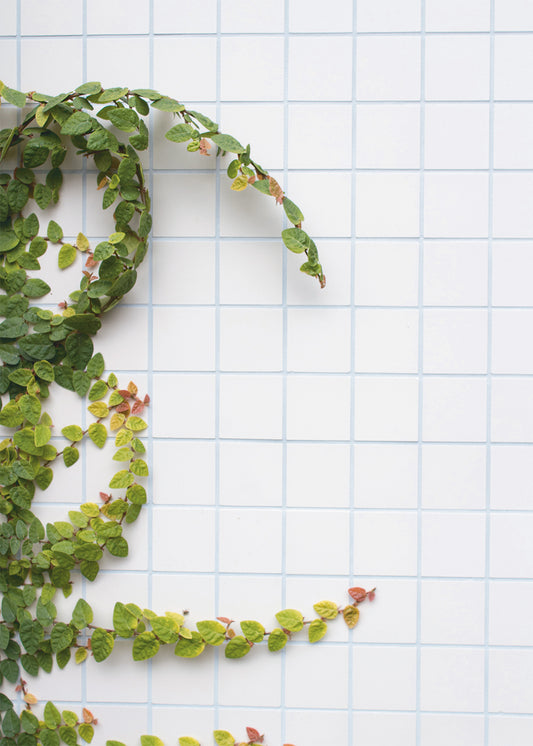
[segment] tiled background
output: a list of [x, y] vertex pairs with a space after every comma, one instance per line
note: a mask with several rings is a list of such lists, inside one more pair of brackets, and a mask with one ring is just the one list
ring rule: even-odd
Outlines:
[[[161, 610], [189, 608], [193, 619], [218, 614], [272, 621], [273, 612], [290, 605], [306, 610], [323, 597], [343, 602], [348, 585], [378, 586], [376, 603], [362, 609], [360, 626], [349, 636], [340, 621], [315, 648], [295, 641], [285, 653], [270, 656], [258, 648], [241, 663], [210, 655], [191, 663], [162, 653], [152, 664], [132, 664], [127, 644], [106, 664], [68, 670], [30, 684], [40, 698], [88, 705], [100, 719], [96, 745], [112, 737], [134, 744], [137, 733], [153, 731], [174, 745], [181, 734], [207, 738], [214, 725], [243, 735], [246, 724], [267, 732], [269, 744], [365, 746], [529, 746], [533, 741], [533, 551], [533, 345], [533, 2], [527, 0], [219, 0], [2, 0], [2, 78], [15, 87], [55, 92], [98, 78], [106, 85], [153, 86], [204, 111], [246, 143], [303, 208], [309, 232], [317, 239], [328, 279], [326, 291], [298, 272], [298, 257], [286, 256], [279, 239], [282, 211], [252, 191], [235, 195], [213, 159], [202, 159], [160, 139], [170, 122], [162, 116], [150, 120], [155, 142], [150, 158], [155, 213], [153, 251], [132, 297], [109, 318], [97, 345], [124, 382], [133, 378], [153, 396], [149, 442], [153, 467], [153, 502], [131, 533], [131, 558], [107, 563], [96, 584], [82, 587], [105, 625], [116, 596]], [[84, 229], [95, 240], [111, 229], [100, 216], [92, 179], [73, 158], [62, 206], [56, 209], [68, 235]], [[61, 517], [69, 506], [105, 487], [111, 468], [105, 457], [88, 449], [86, 462], [60, 481], [43, 515]], [[83, 415], [80, 404], [61, 392], [54, 402], [57, 427]], [[57, 301], [64, 296], [65, 280], [58, 278]]]

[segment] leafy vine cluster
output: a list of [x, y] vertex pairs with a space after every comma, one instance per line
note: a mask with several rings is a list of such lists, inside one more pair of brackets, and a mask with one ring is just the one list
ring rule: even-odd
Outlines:
[[[142, 435], [148, 426], [142, 415], [149, 402], [132, 382], [122, 389], [115, 374], [106, 374], [103, 356], [94, 350], [92, 337], [102, 327], [102, 318], [136, 283], [137, 269], [147, 253], [151, 224], [150, 201], [139, 153], [149, 147], [148, 129], [143, 118], [152, 108], [168, 112], [179, 120], [165, 134], [171, 142], [186, 143], [188, 151], [236, 155], [227, 168], [233, 190], [242, 191], [250, 185], [280, 203], [293, 227], [281, 231], [287, 249], [306, 255], [301, 270], [326, 284], [315, 243], [301, 227], [303, 215], [268, 172], [251, 159], [250, 150], [201, 113], [189, 110], [176, 100], [149, 89], [103, 88], [100, 83], [85, 83], [74, 91], [53, 96], [19, 92], [0, 83], [0, 97], [23, 111], [20, 124], [0, 131], [0, 160], [13, 151], [20, 162], [13, 173], [0, 173], [0, 368], [0, 423], [6, 436], [0, 443], [0, 685], [9, 681], [21, 695], [25, 706], [18, 715], [15, 700], [0, 692], [1, 746], [76, 746], [80, 740], [91, 743], [96, 719], [84, 708], [81, 718], [48, 702], [40, 719], [31, 709], [38, 701], [21, 676], [21, 669], [32, 676], [66, 666], [72, 658], [78, 665], [90, 656], [99, 663], [109, 657], [117, 639], [130, 640], [133, 660], [149, 660], [165, 645], [173, 645], [177, 657], [194, 658], [210, 647], [223, 647], [226, 658], [241, 658], [263, 642], [272, 653], [281, 650], [294, 635], [304, 630], [311, 644], [323, 639], [329, 622], [341, 616], [350, 629], [358, 623], [360, 603], [375, 594], [358, 587], [349, 589], [351, 601], [343, 607], [330, 600], [315, 603], [316, 618], [307, 620], [297, 609], [283, 609], [276, 614], [277, 626], [269, 631], [258, 621], [225, 618], [199, 621], [194, 629], [187, 625], [185, 615], [172, 610], [160, 614], [131, 603], [115, 603], [112, 629], [93, 624], [93, 609], [82, 597], [77, 600], [70, 619], [60, 620], [54, 600], [58, 591], [69, 597], [76, 576], [95, 581], [103, 556], [126, 557], [129, 549], [123, 530], [137, 519], [148, 498], [143, 481], [149, 475]], [[32, 204], [43, 210], [58, 201], [63, 179], [61, 168], [69, 141], [79, 155], [92, 159], [97, 169], [97, 188], [103, 190], [102, 209], [113, 207], [115, 232], [93, 248], [83, 232], [66, 241], [61, 226], [51, 219], [43, 230]], [[113, 439], [118, 468], [107, 487], [115, 493], [101, 492], [96, 501], [84, 503], [60, 520], [43, 525], [32, 507], [35, 495], [52, 484], [54, 463], [61, 459], [67, 468], [79, 461], [81, 444], [88, 438], [100, 449]], [[82, 256], [81, 281], [56, 311], [37, 305], [52, 289], [36, 274], [42, 268], [39, 259], [48, 249], [56, 252], [59, 269], [68, 269]], [[87, 399], [92, 422], [84, 429], [75, 423], [61, 429], [62, 440], [53, 431], [53, 420], [42, 407], [55, 384]], [[238, 741], [226, 730], [213, 733], [217, 746], [263, 743], [263, 736], [253, 728], [247, 728], [247, 741]], [[141, 746], [163, 746], [156, 736], [142, 735]], [[179, 746], [200, 746], [193, 737], [180, 737]], [[119, 741], [107, 741], [107, 746], [124, 746]]]

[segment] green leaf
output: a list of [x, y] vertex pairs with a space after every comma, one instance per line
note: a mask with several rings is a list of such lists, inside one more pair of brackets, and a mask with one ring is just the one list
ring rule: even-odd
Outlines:
[[14, 231], [6, 231], [0, 235], [0, 253], [6, 253], [15, 248], [19, 245], [19, 239]]
[[109, 388], [106, 382], [102, 380], [98, 380], [90, 389], [88, 397], [90, 401], [95, 401], [103, 398], [108, 392]]
[[69, 329], [73, 329], [89, 335], [95, 334], [101, 327], [102, 323], [100, 319], [89, 313], [85, 314], [76, 314], [64, 319], [64, 326]]
[[38, 398], [33, 395], [23, 395], [18, 402], [20, 409], [25, 418], [32, 424], [37, 424], [41, 415], [41, 404]]
[[328, 619], [335, 619], [339, 613], [337, 605], [331, 601], [322, 601], [314, 604], [313, 608], [318, 615], [323, 618]]
[[286, 645], [288, 638], [286, 634], [282, 629], [276, 628], [270, 634], [268, 638], [268, 649], [272, 652], [279, 651]]
[[43, 746], [60, 746], [60, 741], [59, 736], [55, 730], [42, 729], [40, 732], [39, 737], [41, 740]]
[[87, 374], [92, 378], [96, 378], [102, 375], [105, 369], [105, 365], [103, 357], [101, 353], [96, 353], [91, 359], [87, 366]]
[[47, 361], [43, 360], [41, 361], [36, 361], [34, 364], [34, 370], [36, 375], [40, 378], [45, 381], [50, 382], [54, 381], [54, 367]]
[[39, 648], [44, 636], [44, 630], [39, 621], [24, 620], [21, 624], [20, 629], [20, 639], [28, 654], [34, 654]]
[[21, 212], [29, 197], [29, 187], [18, 180], [12, 179], [9, 184], [7, 190], [7, 198], [9, 206], [12, 212], [15, 213]]
[[134, 475], [127, 470], [120, 470], [113, 476], [109, 484], [109, 488], [124, 488], [128, 487], [133, 484], [134, 480]]
[[99, 448], [103, 448], [105, 444], [107, 437], [107, 430], [105, 426], [101, 423], [90, 423], [88, 430], [88, 435], [94, 444]]
[[114, 87], [114, 88], [105, 89], [101, 94], [98, 99], [98, 103], [109, 103], [117, 100], [127, 94], [129, 89], [127, 88]]
[[80, 426], [74, 425], [70, 425], [62, 428], [61, 432], [63, 436], [72, 442], [77, 442], [83, 439], [83, 431]]
[[178, 741], [179, 746], [201, 746], [201, 744], [195, 739], [191, 737], [180, 737]]
[[79, 95], [86, 96], [94, 95], [101, 92], [102, 87], [100, 82], [91, 81], [78, 86], [75, 90]]
[[139, 506], [145, 504], [147, 501], [147, 497], [145, 488], [141, 485], [135, 484], [127, 489], [126, 494], [127, 499], [132, 503]]
[[277, 620], [281, 627], [292, 632], [297, 632], [303, 628], [303, 616], [299, 611], [292, 609], [287, 609], [279, 612], [275, 615]]
[[139, 119], [135, 111], [129, 109], [116, 107], [118, 108], [111, 108], [109, 112], [109, 118], [113, 125], [122, 131], [127, 132], [132, 132], [136, 129]]
[[164, 96], [159, 99], [151, 104], [152, 108], [164, 111], [173, 112], [178, 112], [182, 111], [186, 108], [176, 100], [170, 97]]
[[283, 204], [284, 209], [288, 219], [295, 225], [300, 224], [304, 219], [303, 214], [298, 206], [286, 197], [284, 197]]
[[308, 637], [310, 642], [313, 643], [317, 642], [324, 637], [327, 631], [327, 623], [320, 619], [316, 619], [311, 622], [308, 628]]
[[72, 622], [78, 630], [84, 629], [87, 625], [92, 623], [93, 619], [93, 612], [91, 607], [85, 600], [80, 598], [77, 602], [72, 613]]
[[18, 715], [11, 709], [6, 712], [6, 713], [3, 719], [2, 724], [2, 731], [4, 736], [8, 737], [12, 737], [16, 735], [20, 732], [20, 721]]
[[130, 430], [135, 432], [143, 430], [147, 428], [147, 424], [142, 418], [135, 416], [131, 416], [127, 419], [126, 423], [126, 428]]
[[145, 477], [149, 476], [149, 471], [148, 466], [144, 460], [140, 459], [136, 459], [131, 462], [130, 468], [131, 472], [137, 476], [141, 477]]
[[204, 620], [206, 621], [199, 621], [196, 626], [203, 639], [210, 645], [215, 646], [221, 645], [225, 638], [225, 628], [219, 621]]
[[5, 405], [3, 409], [0, 412], [0, 425], [13, 428], [21, 425], [23, 421], [23, 415], [18, 405], [14, 400]]
[[165, 616], [155, 616], [149, 620], [153, 630], [153, 631], [161, 641], [167, 644], [177, 642], [179, 637], [180, 625], [173, 617]]
[[49, 240], [53, 243], [58, 243], [63, 237], [63, 231], [61, 227], [58, 223], [53, 220], [50, 220], [47, 229], [47, 236]]
[[217, 745], [218, 746], [234, 746], [235, 742], [235, 739], [231, 733], [227, 731], [221, 730], [216, 730], [213, 732], [213, 736]]
[[87, 723], [81, 723], [78, 727], [78, 731], [79, 735], [82, 739], [88, 743], [91, 742], [94, 736], [94, 729], [92, 725]]
[[176, 125], [169, 130], [164, 136], [169, 140], [178, 143], [185, 142], [191, 139], [197, 132], [197, 130], [189, 124], [183, 123]]
[[244, 636], [235, 635], [228, 643], [225, 649], [225, 657], [231, 659], [242, 658], [250, 652], [251, 646]]
[[59, 734], [62, 741], [69, 746], [77, 746], [77, 735], [75, 729], [71, 727], [67, 726], [61, 726], [59, 729]]
[[112, 652], [114, 645], [114, 637], [108, 632], [101, 628], [97, 628], [93, 633], [91, 639], [91, 648], [96, 662], [101, 662], [107, 658]]
[[1, 96], [4, 97], [7, 102], [12, 104], [19, 108], [23, 108], [26, 102], [26, 94], [6, 86], [5, 85], [1, 91]]
[[53, 652], [61, 651], [70, 646], [74, 636], [73, 632], [69, 625], [62, 623], [57, 623], [53, 628], [51, 634], [51, 647]]
[[182, 637], [181, 636], [175, 648], [175, 655], [182, 657], [191, 658], [199, 656], [205, 648], [205, 643], [200, 634], [193, 630], [189, 639]]
[[130, 638], [138, 625], [138, 619], [123, 603], [117, 602], [114, 607], [113, 616], [113, 626], [118, 635], [123, 638]]
[[23, 151], [23, 162], [25, 167], [30, 168], [36, 168], [42, 165], [48, 158], [50, 151], [48, 146], [38, 140], [33, 140], [28, 142]]
[[93, 343], [89, 336], [78, 332], [74, 332], [69, 335], [65, 341], [65, 348], [72, 367], [83, 370], [92, 356], [94, 349]]
[[225, 134], [215, 134], [210, 136], [210, 139], [219, 147], [223, 150], [237, 154], [244, 153], [246, 150], [236, 139], [229, 135]]
[[133, 660], [140, 661], [149, 659], [156, 655], [160, 647], [160, 643], [154, 633], [149, 631], [145, 631], [135, 637], [132, 650]]
[[245, 620], [240, 622], [241, 629], [247, 640], [256, 643], [260, 642], [263, 640], [265, 632], [263, 625], [256, 621], [250, 620]]
[[[106, 546], [109, 552], [113, 556], [120, 557], [124, 557], [128, 556], [128, 544], [125, 538], [121, 537], [115, 537], [107, 539]], [[118, 505], [122, 506], [125, 504], [118, 500]]]
[[302, 230], [298, 228], [290, 228], [282, 231], [282, 239], [286, 247], [291, 251], [295, 253], [302, 253], [309, 248], [310, 242], [309, 236]]
[[46, 334], [32, 334], [24, 337], [20, 338], [19, 343], [20, 350], [26, 358], [36, 360], [46, 359], [50, 360], [54, 358], [56, 354], [56, 349]]
[[22, 289], [24, 295], [29, 298], [39, 298], [49, 293], [51, 289], [49, 285], [40, 278], [32, 278], [27, 280]]
[[155, 736], [151, 735], [141, 735], [141, 746], [165, 746], [162, 740]]
[[37, 447], [41, 447], [47, 444], [51, 437], [51, 428], [45, 425], [39, 424], [35, 426], [34, 442]]
[[52, 189], [49, 186], [37, 183], [34, 188], [34, 198], [38, 205], [42, 210], [46, 209], [52, 199], [53, 195]]
[[46, 727], [50, 729], [54, 729], [58, 727], [61, 723], [61, 715], [59, 711], [53, 703], [49, 701], [46, 704], [44, 710], [44, 720]]
[[66, 135], [82, 135], [88, 132], [93, 128], [95, 121], [88, 113], [81, 111], [76, 111], [64, 122], [61, 128], [61, 134]]
[[116, 153], [119, 149], [119, 144], [117, 139], [113, 133], [103, 128], [99, 128], [91, 133], [87, 141], [87, 147], [89, 150], [100, 151], [105, 151], [109, 150]]
[[200, 112], [190, 110], [187, 112], [203, 125], [206, 129], [210, 131], [214, 131], [218, 129], [218, 124], [214, 122], [208, 117]]
[[346, 624], [351, 630], [357, 625], [359, 618], [359, 610], [356, 606], [349, 605], [344, 608], [343, 612], [343, 617]]
[[66, 243], [62, 245], [60, 250], [58, 254], [58, 265], [60, 269], [64, 269], [68, 267], [75, 261], [77, 253], [76, 249], [72, 244]]
[[[39, 727], [39, 720], [33, 713], [28, 710], [23, 710], [20, 717], [21, 724], [22, 730], [26, 733], [31, 734], [35, 734]], [[19, 742], [20, 745], [20, 739]]]

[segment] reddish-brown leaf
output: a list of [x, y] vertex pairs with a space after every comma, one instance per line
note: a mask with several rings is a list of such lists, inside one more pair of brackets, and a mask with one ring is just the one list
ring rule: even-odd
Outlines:
[[130, 412], [130, 407], [127, 401], [120, 403], [116, 408], [116, 412], [129, 414]]
[[150, 398], [148, 394], [146, 394], [143, 401], [146, 406], [150, 403]]
[[205, 138], [201, 138], [199, 142], [199, 150], [200, 154], [205, 155], [209, 155], [209, 150], [211, 146], [210, 142], [206, 139]]
[[353, 598], [356, 603], [360, 603], [366, 598], [367, 594], [366, 589], [359, 587], [353, 587], [348, 589], [348, 594]]
[[137, 399], [134, 403], [132, 407], [131, 411], [133, 415], [140, 415], [142, 414], [144, 410], [144, 406], [145, 406], [143, 402]]
[[269, 190], [271, 194], [275, 197], [277, 204], [282, 204], [284, 198], [284, 194], [282, 189], [279, 184], [273, 177], [269, 176], [268, 178], [269, 182]]
[[84, 723], [88, 723], [89, 724], [95, 722], [92, 712], [86, 708], [83, 708], [82, 712], [83, 718]]
[[215, 618], [222, 623], [227, 625], [232, 623], [235, 620], [230, 619], [226, 617], [221, 616]]
[[246, 727], [247, 737], [251, 743], [263, 743], [264, 736], [259, 733], [255, 728], [250, 727]]

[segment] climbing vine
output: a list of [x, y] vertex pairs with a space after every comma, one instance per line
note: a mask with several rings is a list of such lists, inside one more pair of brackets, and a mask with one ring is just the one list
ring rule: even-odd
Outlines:
[[[111, 629], [94, 624], [92, 607], [82, 598], [77, 599], [70, 619], [60, 619], [54, 602], [57, 592], [70, 597], [76, 576], [95, 581], [103, 556], [126, 557], [129, 551], [124, 529], [137, 519], [148, 499], [144, 483], [148, 472], [142, 435], [148, 426], [142, 415], [150, 402], [132, 382], [122, 388], [115, 374], [106, 374], [103, 356], [95, 351], [92, 338], [102, 326], [104, 314], [135, 286], [138, 268], [147, 253], [151, 224], [150, 197], [139, 155], [150, 143], [145, 119], [151, 108], [168, 112], [176, 121], [165, 137], [203, 155], [234, 154], [227, 170], [233, 191], [254, 188], [276, 200], [293, 226], [282, 231], [283, 242], [290, 251], [306, 255], [300, 270], [326, 284], [315, 243], [302, 228], [303, 214], [265, 169], [252, 159], [250, 150], [201, 113], [190, 110], [176, 100], [149, 89], [103, 88], [100, 83], [85, 83], [74, 91], [53, 96], [15, 91], [0, 82], [0, 97], [22, 110], [20, 124], [0, 131], [0, 161], [13, 152], [20, 163], [12, 173], [0, 173], [0, 372], [0, 423], [6, 434], [0, 445], [0, 685], [5, 681], [16, 685], [26, 707], [18, 715], [13, 700], [0, 692], [2, 746], [60, 746], [92, 741], [96, 719], [84, 708], [81, 718], [48, 702], [40, 719], [31, 711], [37, 700], [21, 676], [21, 669], [32, 676], [92, 657], [98, 663], [109, 657], [117, 639], [130, 640], [133, 659], [140, 662], [154, 657], [162, 646], [172, 645], [177, 657], [196, 658], [208, 647], [223, 647], [226, 658], [243, 658], [259, 643], [276, 653], [296, 634], [305, 632], [311, 644], [323, 639], [329, 623], [340, 615], [351, 629], [357, 624], [360, 603], [375, 593], [358, 587], [349, 589], [350, 602], [343, 606], [331, 601], [318, 601], [314, 607], [316, 618], [306, 619], [295, 609], [283, 609], [275, 615], [277, 626], [267, 631], [259, 621], [221, 617], [197, 622], [195, 630], [187, 625], [186, 615], [172, 610], [159, 613], [124, 602], [115, 603]], [[96, 188], [102, 191], [102, 209], [113, 207], [114, 233], [93, 248], [84, 233], [67, 242], [60, 225], [51, 219], [43, 229], [33, 207], [43, 210], [58, 201], [63, 181], [61, 167], [70, 143], [79, 155], [93, 160], [97, 169]], [[60, 520], [43, 525], [32, 506], [36, 494], [51, 487], [54, 464], [61, 460], [67, 468], [79, 461], [81, 444], [88, 439], [100, 449], [113, 439], [118, 470], [96, 500], [84, 503]], [[85, 428], [73, 423], [61, 429], [62, 442], [52, 436], [53, 420], [43, 408], [51, 388], [56, 385], [87, 399], [92, 422]], [[47, 251], [55, 252], [59, 269], [66, 270], [82, 257], [81, 281], [55, 312], [38, 304], [52, 289], [39, 273], [40, 259]], [[218, 746], [234, 746], [236, 739], [225, 730], [213, 732]], [[248, 727], [246, 744], [263, 743], [263, 735]], [[141, 746], [163, 746], [157, 736], [141, 736]], [[194, 738], [182, 736], [179, 746], [200, 746]], [[117, 741], [107, 741], [107, 746], [124, 746]]]

